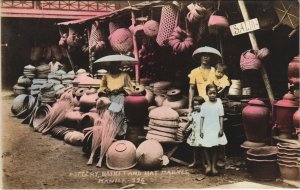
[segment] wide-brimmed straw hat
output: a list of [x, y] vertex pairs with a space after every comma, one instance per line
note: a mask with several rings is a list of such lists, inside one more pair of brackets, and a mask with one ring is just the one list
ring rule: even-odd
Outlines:
[[192, 56], [195, 61], [200, 61], [200, 59], [203, 53], [207, 53], [217, 56], [222, 57], [221, 53], [216, 49], [208, 46], [206, 46], [198, 48], [194, 51]]

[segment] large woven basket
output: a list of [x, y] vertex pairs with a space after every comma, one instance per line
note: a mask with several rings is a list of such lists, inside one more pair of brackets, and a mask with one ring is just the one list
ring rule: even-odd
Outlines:
[[109, 39], [112, 49], [117, 52], [121, 53], [125, 53], [129, 51], [133, 48], [133, 41], [132, 34], [129, 29], [123, 28], [119, 28], [121, 29], [118, 29], [109, 36]]
[[168, 44], [168, 39], [176, 26], [177, 17], [178, 9], [173, 5], [165, 5], [162, 9], [160, 23], [158, 33], [156, 40], [156, 41], [159, 45], [160, 46], [167, 46]]

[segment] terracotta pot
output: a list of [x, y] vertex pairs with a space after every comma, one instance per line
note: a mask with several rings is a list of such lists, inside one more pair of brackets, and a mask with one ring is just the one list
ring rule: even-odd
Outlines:
[[257, 99], [253, 99], [248, 102], [248, 106], [247, 106], [243, 109], [242, 114], [243, 124], [246, 135], [247, 140], [257, 142], [265, 142], [267, 137], [267, 134], [268, 124], [270, 112], [263, 101]]
[[293, 157], [282, 154], [277, 154], [278, 160], [279, 161], [280, 160], [290, 162], [296, 162], [297, 164], [297, 160], [299, 156], [297, 155]]
[[293, 165], [288, 165], [280, 163], [279, 162], [279, 167], [281, 175], [282, 178], [290, 180], [298, 180], [299, 178], [299, 166]]
[[167, 98], [166, 95], [160, 94], [161, 95], [156, 95], [155, 98], [155, 102], [158, 107], [162, 106], [164, 100]]
[[299, 134], [300, 130], [299, 132], [300, 124], [300, 108], [298, 108], [298, 110], [294, 113], [293, 118], [293, 125], [296, 130], [296, 133]]
[[251, 159], [264, 160], [273, 160], [277, 158], [278, 148], [275, 146], [264, 146], [266, 147], [261, 147], [249, 149], [247, 152], [247, 157]]
[[163, 102], [162, 106], [171, 107], [169, 108], [176, 109], [180, 109], [187, 108], [188, 106], [188, 101], [187, 97], [182, 97], [180, 100], [171, 102], [170, 103], [169, 99], [165, 99]]
[[125, 98], [124, 103], [124, 108], [125, 116], [127, 117], [129, 126], [130, 125], [143, 125], [146, 121], [148, 114], [148, 102], [144, 95], [142, 95], [138, 93], [133, 93]]
[[82, 96], [81, 97], [79, 101], [80, 109], [82, 111], [87, 111], [91, 109], [92, 107], [96, 106], [97, 99], [99, 98], [98, 94], [96, 93], [92, 94], [88, 94], [90, 95], [85, 94]]
[[136, 154], [137, 162], [139, 167], [143, 169], [152, 170], [159, 169], [161, 168], [163, 164], [163, 160], [162, 158], [164, 153], [163, 149], [161, 145], [158, 141], [154, 140], [147, 140], [143, 142], [142, 142], [137, 149]]
[[64, 124], [69, 127], [77, 129], [79, 126], [80, 120], [81, 122], [83, 112], [77, 111], [68, 111], [65, 115], [65, 117]]
[[279, 133], [284, 134], [286, 135], [281, 135], [284, 139], [284, 137], [291, 138], [292, 134], [294, 131], [295, 130], [293, 126], [293, 117], [294, 113], [298, 110], [299, 106], [299, 103], [295, 101], [288, 99], [283, 99], [276, 102], [273, 107], [273, 117], [275, 121], [275, 126], [274, 124], [273, 130], [277, 128], [281, 132]]
[[124, 170], [132, 168], [136, 165], [136, 148], [134, 144], [129, 141], [125, 140], [120, 140], [111, 144], [111, 145], [107, 151], [106, 156], [106, 164], [109, 169], [116, 170]]
[[258, 180], [269, 181], [273, 181], [280, 176], [278, 164], [276, 159], [270, 160], [259, 160], [247, 158], [247, 162], [248, 170], [254, 178]]
[[294, 57], [292, 61], [289, 63], [288, 68], [288, 78], [289, 82], [291, 82], [293, 84], [299, 84], [299, 71], [300, 61], [300, 57], [299, 55], [295, 57]]

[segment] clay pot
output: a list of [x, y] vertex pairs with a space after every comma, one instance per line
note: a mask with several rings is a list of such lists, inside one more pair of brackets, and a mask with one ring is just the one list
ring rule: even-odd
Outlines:
[[140, 93], [131, 93], [131, 95], [127, 96], [124, 101], [124, 108], [125, 116], [127, 117], [129, 125], [134, 126], [139, 125], [143, 125], [146, 121], [148, 113], [148, 102], [144, 95], [143, 95]]
[[255, 179], [265, 181], [273, 181], [280, 176], [278, 164], [276, 159], [270, 160], [260, 160], [247, 158], [247, 162], [248, 170]]
[[143, 169], [150, 170], [160, 169], [163, 165], [163, 158], [162, 158], [164, 153], [163, 149], [161, 145], [158, 141], [154, 140], [147, 140], [143, 142], [142, 142], [137, 149], [136, 153], [136, 157], [137, 161], [139, 167]]
[[180, 109], [187, 108], [188, 104], [188, 99], [186, 97], [182, 97], [180, 100], [171, 102], [170, 103], [169, 99], [165, 99], [163, 102], [162, 106], [171, 107], [169, 108], [176, 109]]
[[95, 94], [85, 94], [82, 96], [81, 97], [79, 101], [80, 109], [82, 111], [87, 111], [91, 109], [92, 107], [96, 106], [97, 99], [99, 98], [97, 93], [93, 93]]
[[136, 148], [134, 144], [129, 141], [125, 140], [120, 140], [111, 144], [111, 145], [107, 151], [106, 156], [106, 164], [109, 169], [116, 170], [124, 170], [132, 168], [136, 165]]
[[276, 102], [273, 107], [273, 117], [275, 121], [275, 126], [274, 124], [273, 130], [277, 128], [278, 130], [279, 128], [281, 138], [291, 138], [294, 131], [293, 124], [293, 117], [294, 113], [298, 110], [299, 106], [299, 103], [295, 101], [288, 99], [283, 99]]
[[77, 129], [79, 126], [79, 124], [82, 118], [83, 113], [79, 111], [68, 111], [65, 115], [65, 117], [64, 124], [69, 127], [71, 127]]
[[99, 120], [100, 120], [100, 118], [99, 114], [93, 112], [90, 112], [83, 114], [80, 121], [79, 126], [79, 130], [81, 131], [86, 128], [94, 126], [96, 121]]
[[299, 166], [295, 165], [288, 165], [281, 163], [279, 163], [279, 167], [281, 175], [282, 178], [290, 180], [298, 180], [299, 178]]
[[22, 86], [20, 86], [17, 84], [13, 86], [13, 91], [15, 95], [27, 94], [26, 93], [26, 88]]
[[290, 83], [295, 84], [299, 84], [299, 71], [300, 61], [300, 57], [299, 55], [295, 57], [294, 57], [292, 61], [289, 63], [288, 68], [288, 79]]
[[182, 95], [181, 90], [177, 89], [172, 89], [174, 90], [169, 90], [167, 93], [167, 98], [169, 102], [172, 102], [180, 100], [182, 97]]
[[248, 106], [247, 106], [243, 109], [242, 114], [243, 124], [246, 135], [247, 140], [257, 142], [265, 142], [267, 137], [267, 134], [268, 124], [270, 112], [263, 101], [257, 99], [253, 99], [248, 102]]
[[247, 152], [247, 157], [251, 159], [264, 160], [273, 160], [277, 158], [278, 148], [275, 146], [264, 146], [266, 147], [261, 147], [249, 149]]
[[[300, 124], [300, 108], [298, 108], [298, 110], [294, 113], [293, 118], [293, 125], [296, 130], [297, 135], [300, 131], [299, 132]], [[297, 131], [298, 129], [298, 133]]]

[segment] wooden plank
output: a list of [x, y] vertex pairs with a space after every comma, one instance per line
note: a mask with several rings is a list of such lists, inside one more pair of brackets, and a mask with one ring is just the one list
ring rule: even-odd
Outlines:
[[185, 166], [189, 165], [190, 164], [186, 162], [173, 157], [171, 157], [168, 159], [177, 163]]

